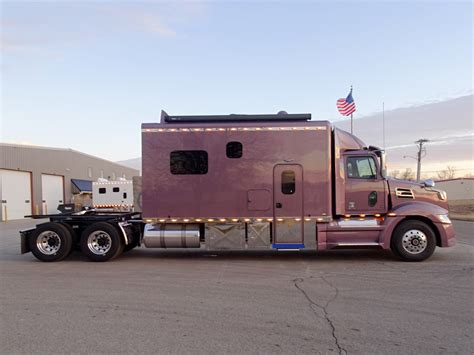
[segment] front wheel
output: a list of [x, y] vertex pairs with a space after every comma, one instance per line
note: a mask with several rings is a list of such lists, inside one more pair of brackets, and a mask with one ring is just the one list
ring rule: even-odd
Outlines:
[[398, 226], [396, 228], [393, 234], [391, 244], [391, 248], [394, 253], [404, 261], [422, 261], [427, 259], [433, 254], [436, 247], [436, 237], [431, 227], [422, 221], [414, 220], [408, 220], [403, 222]]
[[80, 245], [82, 253], [86, 255], [91, 261], [107, 261], [112, 259], [119, 255], [123, 250], [124, 244], [116, 227], [106, 222], [98, 222], [86, 228], [81, 235]]

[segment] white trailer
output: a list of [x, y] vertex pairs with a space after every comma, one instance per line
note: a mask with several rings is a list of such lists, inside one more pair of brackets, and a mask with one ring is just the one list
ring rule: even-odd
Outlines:
[[132, 180], [120, 179], [116, 181], [111, 181], [104, 179], [100, 179], [96, 182], [93, 182], [92, 186], [93, 194], [92, 193], [93, 206], [95, 209], [121, 211], [133, 211], [134, 206], [133, 185]]

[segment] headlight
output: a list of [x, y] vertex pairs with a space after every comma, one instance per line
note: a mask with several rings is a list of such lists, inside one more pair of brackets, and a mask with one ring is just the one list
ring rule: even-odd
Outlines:
[[438, 218], [440, 222], [446, 224], [450, 224], [452, 223], [447, 214], [442, 214], [444, 215], [437, 215]]

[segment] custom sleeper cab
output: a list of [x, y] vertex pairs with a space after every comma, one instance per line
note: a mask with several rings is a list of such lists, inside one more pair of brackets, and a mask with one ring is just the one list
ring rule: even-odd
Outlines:
[[90, 211], [82, 215], [50, 216], [51, 222], [21, 233], [23, 252], [32, 251], [40, 260], [58, 260], [67, 255], [72, 244], [78, 244], [83, 252], [93, 260], [104, 261], [117, 256], [124, 248], [129, 249], [142, 244], [152, 248], [205, 248], [209, 250], [236, 249], [262, 250], [269, 249], [322, 250], [345, 247], [372, 247], [391, 250], [404, 261], [421, 261], [431, 256], [436, 247], [451, 247], [455, 241], [453, 226], [449, 219], [446, 193], [435, 189], [432, 182], [415, 183], [386, 178], [384, 171], [384, 152], [378, 148], [366, 145], [354, 135], [333, 127], [326, 121], [311, 121], [311, 114], [200, 116], [170, 116], [162, 111], [160, 123], [146, 123], [142, 125], [142, 214], [109, 214]]

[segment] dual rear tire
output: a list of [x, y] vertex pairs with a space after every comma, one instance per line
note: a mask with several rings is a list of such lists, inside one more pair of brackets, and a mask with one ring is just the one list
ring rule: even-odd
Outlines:
[[[36, 258], [42, 261], [49, 262], [58, 261], [62, 260], [72, 252], [73, 248], [77, 243], [77, 237], [73, 229], [68, 225], [52, 222], [48, 222], [37, 227], [30, 236], [28, 241], [30, 250]], [[92, 224], [81, 233], [79, 242], [80, 248], [83, 254], [93, 261], [107, 261], [116, 257], [122, 253], [124, 248], [124, 242], [117, 228], [110, 223], [102, 222]]]
[[99, 262], [111, 260], [119, 255], [123, 252], [124, 244], [117, 228], [109, 223], [103, 222], [98, 222], [86, 228], [81, 235], [80, 246], [82, 253], [87, 256], [90, 260]]

